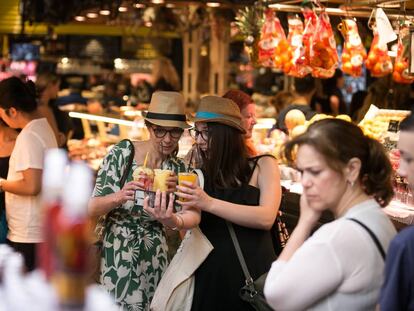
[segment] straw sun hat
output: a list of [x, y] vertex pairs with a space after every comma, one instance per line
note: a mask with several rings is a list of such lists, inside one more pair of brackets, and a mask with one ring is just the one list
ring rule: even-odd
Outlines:
[[184, 129], [192, 127], [186, 122], [185, 107], [185, 102], [184, 98], [180, 93], [176, 92], [159, 91], [154, 93], [153, 94], [148, 109], [148, 113], [143, 113], [144, 119], [153, 124], [166, 127], [178, 127]]
[[206, 96], [201, 98], [199, 106], [193, 122], [215, 122], [224, 124], [232, 127], [238, 129], [242, 133], [246, 133], [246, 132], [242, 125], [242, 118], [240, 110], [238, 106], [233, 101], [229, 99], [216, 96]]

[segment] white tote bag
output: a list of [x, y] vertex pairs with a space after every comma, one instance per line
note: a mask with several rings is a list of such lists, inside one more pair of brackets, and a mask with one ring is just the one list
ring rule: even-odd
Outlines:
[[[161, 279], [155, 292], [150, 308], [150, 310], [157, 311], [187, 311], [191, 310], [194, 290], [194, 274], [197, 269], [203, 262], [214, 248], [208, 239], [204, 235], [197, 226], [187, 232], [180, 246]], [[204, 176], [200, 170], [196, 170], [199, 180], [200, 187], [204, 187]]]

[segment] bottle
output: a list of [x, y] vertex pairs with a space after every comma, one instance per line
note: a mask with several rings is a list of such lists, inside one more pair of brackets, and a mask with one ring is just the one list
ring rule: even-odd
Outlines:
[[87, 221], [87, 207], [92, 191], [92, 172], [86, 164], [80, 163], [76, 163], [71, 165], [63, 193], [62, 209], [58, 219], [59, 227], [56, 236], [55, 252], [57, 261], [56, 270], [52, 278], [58, 297], [61, 310], [82, 310], [84, 307], [85, 295], [85, 289], [87, 285], [87, 266], [88, 258], [87, 253], [89, 245], [89, 233]]
[[50, 149], [46, 154], [42, 182], [42, 193], [43, 211], [42, 209], [44, 243], [41, 243], [38, 249], [37, 258], [39, 267], [47, 279], [49, 280], [55, 268], [55, 260], [53, 250], [55, 243], [56, 234], [59, 226], [58, 217], [62, 207], [62, 195], [65, 178], [65, 173], [68, 163], [68, 158], [66, 153], [63, 149], [59, 149]]

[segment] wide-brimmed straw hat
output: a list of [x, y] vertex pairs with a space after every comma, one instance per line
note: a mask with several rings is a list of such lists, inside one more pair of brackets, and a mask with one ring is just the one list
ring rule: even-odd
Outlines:
[[242, 125], [242, 118], [240, 110], [238, 106], [233, 101], [229, 99], [216, 96], [206, 96], [202, 97], [197, 111], [193, 122], [215, 122], [224, 124], [232, 127], [238, 129], [241, 133], [246, 133], [246, 132]]
[[143, 114], [144, 119], [153, 124], [166, 127], [177, 127], [185, 129], [192, 127], [186, 122], [185, 107], [185, 102], [184, 98], [181, 94], [177, 92], [158, 91], [153, 94], [148, 108], [148, 112], [144, 113]]

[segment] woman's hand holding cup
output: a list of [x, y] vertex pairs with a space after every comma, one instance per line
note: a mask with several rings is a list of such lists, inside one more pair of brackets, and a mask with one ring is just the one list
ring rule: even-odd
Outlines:
[[213, 198], [208, 195], [204, 190], [194, 183], [187, 181], [181, 181], [177, 187], [176, 195], [181, 199], [176, 202], [184, 207], [195, 207], [199, 209], [204, 211], [208, 211], [211, 209], [211, 205]]

